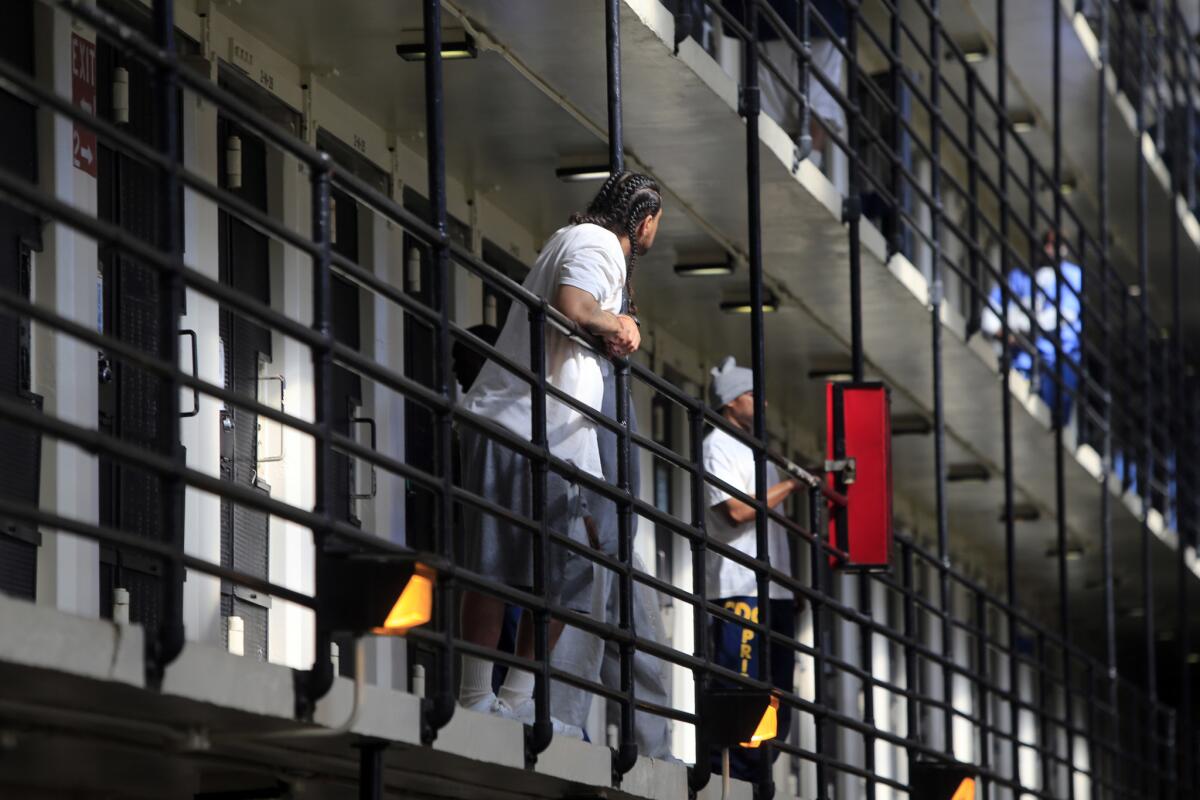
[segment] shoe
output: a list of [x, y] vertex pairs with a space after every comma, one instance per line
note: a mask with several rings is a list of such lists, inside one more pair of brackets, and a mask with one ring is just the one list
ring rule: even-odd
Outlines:
[[[580, 727], [566, 723], [552, 716], [550, 719], [555, 736], [564, 736], [580, 740], [584, 740], [584, 732]], [[526, 725], [532, 725], [535, 719], [536, 709], [535, 702], [531, 697], [517, 704], [516, 708], [511, 708], [512, 713]], [[498, 699], [497, 703], [504, 703]]]
[[493, 693], [488, 693], [472, 704], [459, 704], [466, 710], [500, 717], [504, 719], [509, 719], [524, 722], [507, 703], [500, 699]]

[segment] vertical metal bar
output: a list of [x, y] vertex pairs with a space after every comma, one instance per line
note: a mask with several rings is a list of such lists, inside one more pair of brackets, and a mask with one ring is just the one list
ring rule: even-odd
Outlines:
[[969, 305], [967, 325], [968, 335], [972, 335], [979, 330], [981, 322], [981, 278], [979, 244], [979, 199], [978, 188], [979, 156], [977, 142], [977, 74], [973, 69], [964, 65], [966, 81], [968, 173], [967, 186], [969, 199], [968, 206], [968, 235], [970, 240], [968, 247]]
[[[620, 0], [605, 0], [606, 38], [606, 70], [610, 159], [610, 173], [624, 170], [621, 86]], [[637, 759], [634, 678], [635, 647], [631, 641], [622, 641], [619, 646], [622, 700], [620, 704], [620, 742], [613, 764], [614, 775], [619, 778], [633, 768]], [[618, 502], [618, 557], [621, 563], [618, 599], [618, 623], [621, 629], [630, 633], [634, 632], [632, 608], [633, 590], [632, 563], [634, 523], [632, 505], [624, 495]], [[620, 427], [617, 439], [617, 485], [625, 496], [635, 490], [631, 485], [630, 402], [630, 371], [628, 362], [623, 360], [615, 369], [617, 421]]]
[[900, 4], [895, 4], [889, 18], [889, 37], [891, 84], [891, 101], [898, 115], [891, 121], [891, 144], [893, 159], [890, 163], [890, 186], [896, 205], [891, 214], [888, 246], [891, 253], [903, 253], [904, 231], [903, 213], [905, 209], [903, 185], [905, 164], [900, 163], [904, 153], [905, 130], [901, 118], [901, 111], [904, 107], [905, 89], [901, 52], [903, 45]]
[[[146, 640], [146, 680], [151, 686], [160, 687], [166, 665], [179, 655], [184, 644], [183, 599], [184, 570], [182, 563], [184, 544], [184, 484], [178, 476], [163, 475], [160, 517], [162, 535], [178, 555], [164, 562], [162, 575], [163, 609], [160, 625]], [[179, 331], [184, 289], [181, 274], [183, 257], [182, 206], [182, 188], [177, 172], [163, 169], [159, 173], [160, 203], [160, 248], [169, 254], [169, 268], [160, 272], [158, 315], [158, 350], [164, 361], [173, 365], [179, 364]], [[180, 165], [180, 108], [176, 75], [177, 57], [173, 3], [169, 0], [154, 0], [153, 14], [157, 44], [169, 59], [169, 64], [158, 69], [156, 88], [161, 151], [172, 165]], [[157, 444], [159, 451], [181, 464], [185, 458], [181, 442], [179, 390], [173, 379], [160, 375], [158, 382]]]
[[[808, 498], [809, 529], [813, 536], [810, 547], [810, 580], [816, 592], [811, 609], [814, 651], [813, 657], [815, 702], [819, 709], [825, 709], [827, 701], [826, 676], [827, 665], [823, 654], [833, 652], [826, 605], [819, 598], [827, 597], [829, 561], [828, 555], [822, 546], [824, 501], [819, 487], [810, 487]], [[819, 758], [815, 763], [817, 787], [816, 800], [828, 800], [828, 776], [825, 760], [819, 757], [825, 756], [828, 721], [821, 711], [814, 711], [814, 749]]]
[[991, 781], [987, 774], [991, 769], [991, 752], [989, 696], [988, 691], [990, 676], [988, 650], [987, 600], [983, 592], [976, 591], [974, 608], [977, 631], [976, 635], [975, 672], [977, 677], [976, 686], [976, 720], [979, 732], [979, 754], [978, 758], [983, 774], [980, 781], [981, 798], [988, 798]]
[[[864, 380], [864, 356], [860, 234], [862, 199], [861, 109], [859, 99], [860, 68], [856, 57], [858, 46], [859, 6], [856, 1], [846, 5], [848, 63], [846, 96], [851, 106], [847, 110], [847, 137], [849, 146], [848, 193], [843, 205], [843, 217], [846, 222], [849, 240], [852, 370], [853, 381], [858, 384]], [[863, 767], [867, 775], [865, 779], [865, 796], [870, 800], [875, 797], [875, 736], [866, 731], [863, 736]], [[869, 626], [858, 624], [860, 660], [864, 675], [873, 679], [873, 632]], [[875, 725], [874, 683], [864, 678], [862, 687], [863, 723], [871, 730]], [[865, 574], [858, 577], [858, 603], [860, 612], [870, 620], [873, 616], [870, 576]]]
[[[940, 116], [941, 72], [941, 41], [940, 0], [929, 0], [930, 13], [928, 24], [930, 67], [930, 90], [929, 103], [933, 111], [931, 115], [930, 150], [932, 162], [930, 195], [932, 199], [931, 224], [932, 273], [930, 290], [931, 352], [933, 377], [935, 481], [939, 567], [938, 571], [941, 618], [941, 647], [943, 656], [950, 656], [950, 623], [949, 540], [945, 454], [945, 422], [941, 311], [944, 295], [942, 268], [941, 224], [943, 212], [941, 192], [941, 120]], [[953, 716], [950, 712], [952, 672], [945, 661], [942, 665], [942, 693], [946, 708], [943, 714], [945, 752], [953, 757]]]
[[[755, 446], [755, 495], [764, 506], [767, 500], [766, 463], [766, 445], [765, 346], [763, 300], [763, 262], [761, 222], [759, 116], [761, 108], [758, 74], [757, 2], [746, 2], [745, 21], [751, 39], [743, 45], [744, 69], [741, 97], [741, 112], [745, 119], [747, 214], [751, 316], [751, 354], [753, 378], [754, 411], [753, 434], [761, 446]], [[771, 630], [770, 581], [765, 571], [759, 568], [756, 572], [759, 616], [759, 623], [767, 633]], [[770, 565], [769, 525], [766, 511], [760, 507], [756, 511], [757, 558], [766, 566]], [[764, 742], [760, 750], [761, 771], [758, 782], [759, 792], [773, 793], [771, 742]], [[772, 685], [770, 634], [760, 636], [759, 649], [760, 680]]]
[[[1152, 401], [1150, 355], [1148, 207], [1148, 171], [1141, 144], [1146, 134], [1147, 53], [1145, 12], [1138, 14], [1138, 52], [1139, 88], [1136, 107], [1137, 139], [1135, 148], [1137, 192], [1137, 261], [1141, 293], [1140, 298], [1143, 391], [1142, 400], [1142, 456], [1139, 471], [1139, 487], [1142, 500], [1141, 519], [1141, 541], [1144, 623], [1144, 653], [1146, 673], [1146, 688], [1151, 709], [1158, 702], [1154, 627], [1152, 546], [1148, 520], [1151, 499], [1152, 457]], [[1144, 770], [1144, 791], [1150, 792], [1151, 770]], [[1142, 740], [1151, 748], [1154, 732], [1148, 729]]]
[[387, 742], [372, 740], [358, 744], [360, 762], [359, 769], [359, 800], [383, 800], [383, 754], [387, 747]]
[[[1099, 3], [1099, 45], [1100, 75], [1097, 92], [1097, 117], [1098, 229], [1099, 233], [1103, 370], [1103, 432], [1100, 485], [1100, 501], [1106, 680], [1110, 735], [1117, 739], [1121, 736], [1117, 679], [1116, 630], [1111, 499], [1109, 486], [1112, 463], [1112, 353], [1109, 290], [1111, 267], [1109, 260], [1109, 241], [1108, 100], [1107, 77], [1110, 67], [1109, 4], [1104, 0]], [[1120, 784], [1120, 759], [1113, 759], [1111, 778], [1114, 786]]]
[[1041, 769], [1041, 792], [1053, 796], [1058, 795], [1053, 786], [1053, 762], [1047, 755], [1053, 750], [1051, 743], [1048, 667], [1046, 649], [1046, 638], [1044, 633], [1039, 631], [1036, 638], [1038, 674], [1038, 717], [1039, 727], [1037, 752]]
[[[312, 236], [319, 253], [313, 260], [313, 328], [321, 338], [321, 344], [312, 348], [314, 397], [314, 420], [320, 432], [314, 443], [314, 512], [322, 518], [325, 527], [313, 530], [316, 571], [320, 574], [326, 562], [322, 555], [331, 526], [332, 515], [331, 502], [335, 494], [331, 444], [333, 399], [331, 236], [330, 190], [331, 158], [323, 152], [318, 162], [312, 165], [310, 177], [311, 192]], [[297, 715], [303, 718], [311, 718], [317, 700], [328, 692], [333, 683], [334, 673], [330, 652], [331, 634], [318, 609], [316, 620], [314, 664], [309, 671], [297, 674]]]
[[[613, 768], [617, 776], [624, 775], [636, 765], [638, 752], [636, 736], [634, 667], [635, 649], [633, 641], [624, 641], [619, 644], [622, 700], [620, 707], [620, 742]], [[620, 588], [618, 603], [618, 620], [621, 630], [635, 634], [632, 607], [634, 587], [632, 569], [634, 515], [630, 501], [623, 496], [618, 504], [618, 556], [621, 563]], [[624, 495], [635, 491], [631, 484], [630, 407], [630, 386], [628, 361], [616, 370], [617, 417], [621, 427], [617, 442], [618, 470], [618, 487]]]
[[[1182, 519], [1178, 505], [1180, 455], [1184, 450], [1180, 444], [1188, 430], [1181, 419], [1185, 409], [1183, 387], [1185, 364], [1180, 253], [1180, 223], [1178, 211], [1171, 209], [1171, 263], [1172, 301], [1171, 354], [1167, 374], [1171, 383], [1168, 450], [1172, 455], [1168, 480], [1167, 519], [1173, 518], [1179, 539], [1177, 549], [1176, 647], [1177, 653], [1177, 759], [1171, 764], [1177, 783], [1176, 795], [1182, 798], [1193, 788], [1189, 774], [1192, 734], [1191, 684], [1188, 675], [1188, 657], [1191, 647], [1188, 589], [1191, 577], [1186, 561], [1186, 550]], [[1183, 142], [1176, 136], [1172, 137], [1171, 162], [1176, 179], [1173, 199], [1187, 191], [1187, 183], [1180, 179], [1190, 177], [1192, 165], [1191, 122], [1194, 112], [1189, 102], [1182, 105], [1185, 118]], [[1179, 51], [1190, 60], [1190, 52], [1180, 41], [1178, 0], [1171, 0], [1171, 107], [1178, 112], [1181, 79], [1178, 61]], [[1186, 97], [1191, 98], [1191, 87], [1184, 79], [1183, 88]], [[1176, 500], [1172, 507], [1170, 487], [1174, 487]], [[1182, 164], [1185, 176], [1177, 175]]]
[[[1064, 282], [1061, 257], [1063, 237], [1062, 224], [1063, 207], [1062, 186], [1062, 45], [1063, 31], [1062, 6], [1059, 0], [1047, 0], [1053, 7], [1052, 85], [1053, 103], [1053, 185], [1054, 243], [1053, 266], [1055, 273], [1055, 389], [1052, 413], [1054, 430], [1056, 523], [1058, 555], [1058, 586], [1060, 629], [1063, 645], [1061, 650], [1063, 690], [1065, 696], [1064, 717], [1066, 724], [1067, 798], [1074, 800], [1074, 762], [1072, 757], [1073, 715], [1071, 696], [1069, 577], [1068, 570], [1065, 478], [1064, 413], [1067, 391], [1065, 378], [1067, 353], [1063, 346], [1064, 332], [1062, 305]], [[1075, 410], [1078, 418], [1087, 412], [1081, 406]]]
[[[534, 646], [538, 669], [535, 675], [535, 721], [526, 736], [526, 762], [530, 766], [551, 742], [553, 732], [549, 709], [550, 684], [549, 667], [549, 611], [544, 608], [534, 610]], [[543, 453], [548, 453], [546, 406], [546, 314], [540, 306], [529, 308], [531, 366], [537, 378], [532, 387], [531, 431], [533, 444]], [[545, 455], [529, 460], [532, 472], [531, 515], [538, 525], [537, 540], [533, 549], [533, 593], [543, 599], [546, 595], [546, 572], [552, 556], [552, 550], [545, 510], [549, 500], [548, 491], [549, 466]]]
[[920, 753], [919, 746], [924, 743], [920, 723], [919, 689], [920, 683], [918, 657], [916, 646], [917, 640], [917, 627], [916, 604], [913, 596], [916, 590], [914, 576], [912, 546], [906, 541], [901, 541], [901, 553], [902, 585], [904, 589], [903, 610], [903, 625], [905, 668], [905, 684], [908, 694], [905, 700], [906, 714], [906, 739], [909, 743], [907, 750], [908, 772], [912, 774]]
[[1009, 288], [1010, 257], [1009, 250], [1009, 217], [1011, 208], [1008, 193], [1009, 165], [1007, 155], [1007, 140], [1009, 129], [1007, 99], [1006, 0], [997, 0], [997, 49], [996, 76], [999, 114], [997, 136], [1000, 167], [998, 184], [1001, 203], [999, 225], [1001, 244], [1000, 285], [1001, 352], [1005, 551], [1008, 647], [1007, 654], [1009, 685], [1009, 728], [1014, 795], [1019, 795], [1021, 786], [1019, 763], [1020, 745], [1018, 735], [1019, 707], [1015, 700], [1018, 695], [1018, 666], [1015, 658], [1017, 631], [1017, 594], [1014, 511], [1014, 460], [1012, 434], [1012, 397], [1010, 381], [1012, 366], [1012, 348], [1009, 341], [1008, 307], [1013, 301]]
[[614, 172], [624, 170], [621, 81], [620, 10], [621, 4], [619, 0], [605, 0], [606, 65], [607, 81], [607, 103], [610, 170]]
[[[444, 107], [442, 64], [441, 6], [438, 0], [423, 0], [422, 7], [426, 55], [424, 62], [427, 164], [427, 175], [430, 209], [430, 224], [438, 231], [438, 238], [431, 243], [431, 284], [432, 300], [439, 313], [436, 341], [435, 389], [444, 397], [451, 398], [453, 390], [451, 363], [450, 308], [451, 303], [447, 224]], [[453, 692], [454, 660], [454, 623], [452, 611], [455, 607], [453, 587], [449, 581], [438, 581], [439, 628], [443, 634], [442, 650], [438, 658], [438, 679], [425, 716], [425, 724], [433, 734], [447, 723], [454, 713], [455, 703]], [[454, 486], [452, 417], [448, 403], [446, 408], [437, 411], [435, 420], [439, 475], [441, 486], [438, 499], [438, 522], [435, 534], [436, 550], [453, 562], [453, 490]]]
[[[862, 156], [860, 139], [861, 115], [858, 98], [859, 68], [856, 57], [858, 34], [858, 3], [852, 2], [846, 6], [847, 26], [847, 48], [852, 57], [848, 60], [846, 96], [852, 106], [846, 110], [847, 118], [847, 138], [850, 150], [848, 154], [848, 193], [843, 203], [843, 221], [847, 224], [849, 247], [852, 376], [855, 383], [863, 380], [864, 360], [862, 322], [861, 255], [860, 227], [862, 202], [861, 187]], [[868, 790], [873, 792], [873, 784], [868, 781]]]
[[[707, 609], [707, 570], [706, 523], [705, 519], [707, 490], [703, 456], [704, 423], [702, 408], [698, 405], [688, 408], [689, 435], [691, 460], [694, 469], [691, 482], [691, 523], [697, 534], [691, 541], [693, 595], [695, 599], [693, 617], [694, 656], [706, 665], [711, 661], [708, 645], [709, 615]], [[697, 741], [695, 765], [688, 769], [689, 790], [697, 793], [709, 782], [711, 770], [710, 748], [700, 735], [701, 725], [696, 726]], [[694, 688], [694, 706], [698, 717], [704, 714], [704, 698], [709, 682], [708, 671], [696, 668], [693, 672]]]

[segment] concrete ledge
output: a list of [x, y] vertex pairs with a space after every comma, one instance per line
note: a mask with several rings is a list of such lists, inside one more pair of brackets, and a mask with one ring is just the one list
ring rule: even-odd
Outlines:
[[144, 686], [144, 633], [140, 626], [121, 626], [108, 621], [82, 617], [0, 594], [0, 630], [6, 634], [0, 637], [0, 660], [28, 666], [49, 669], [83, 677], [102, 679], [137, 687]]
[[625, 792], [654, 800], [674, 800], [687, 797], [688, 790], [687, 777], [687, 766], [681, 763], [640, 757], [634, 767], [624, 778], [620, 789]]

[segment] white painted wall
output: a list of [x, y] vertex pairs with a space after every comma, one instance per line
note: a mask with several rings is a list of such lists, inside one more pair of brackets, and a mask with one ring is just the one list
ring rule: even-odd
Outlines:
[[[188, 189], [184, 196], [185, 265], [216, 281], [219, 275], [218, 212], [216, 203]], [[191, 93], [183, 94], [183, 153], [185, 166], [212, 181], [218, 181], [217, 108]], [[186, 295], [186, 312], [181, 321], [181, 328], [197, 331], [197, 373], [203, 381], [222, 386], [224, 378], [220, 361], [219, 306], [217, 301], [189, 288]], [[223, 403], [212, 395], [200, 394], [199, 414], [181, 421], [181, 433], [189, 467], [219, 478], [220, 468], [220, 413]], [[220, 607], [220, 579], [193, 570], [188, 572], [184, 590], [185, 629], [189, 639], [218, 645], [222, 642], [222, 621]], [[220, 498], [188, 486], [185, 491], [185, 551], [219, 565], [221, 537]], [[181, 344], [181, 367], [186, 370], [192, 366], [186, 337]], [[181, 410], [191, 410], [193, 403], [192, 391], [181, 392]]]
[[[97, 348], [33, 324], [33, 391], [44, 396], [43, 412], [87, 428], [97, 428]], [[49, 222], [43, 232], [44, 250], [35, 261], [34, 300], [70, 319], [95, 328], [97, 321], [97, 244], [59, 222]], [[37, 602], [92, 618], [99, 615], [99, 548], [96, 542], [45, 529], [38, 559]], [[43, 437], [40, 507], [46, 511], [92, 523], [98, 522], [98, 459], [63, 441]], [[38, 115], [40, 188], [59, 200], [94, 215], [97, 208], [97, 180], [73, 167], [73, 123], [43, 110]], [[71, 36], [75, 29], [68, 15], [38, 3], [35, 8], [37, 74], [61, 96], [71, 97]], [[80, 34], [94, 42], [94, 37], [81, 29]]]

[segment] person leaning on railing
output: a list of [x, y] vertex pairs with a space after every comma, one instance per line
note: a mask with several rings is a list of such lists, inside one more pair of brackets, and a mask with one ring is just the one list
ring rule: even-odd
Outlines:
[[[755, 507], [733, 496], [718, 485], [707, 484], [706, 519], [708, 536], [753, 557], [758, 557]], [[757, 496], [754, 452], [748, 445], [718, 427], [707, 435], [702, 446], [705, 473], [750, 497]], [[707, 565], [707, 583], [718, 604], [736, 615], [757, 623], [759, 618], [758, 588], [755, 572], [710, 550]], [[754, 416], [753, 371], [737, 365], [732, 355], [711, 371], [712, 379], [710, 390], [712, 405], [735, 428], [748, 434], [753, 430]], [[739, 624], [719, 618], [714, 620], [712, 636], [714, 662], [754, 679], [762, 676], [760, 633]], [[795, 638], [795, 609], [793, 593], [785, 587], [772, 583], [769, 588], [771, 629], [789, 639]], [[790, 478], [781, 481], [775, 465], [766, 463], [767, 506], [778, 511], [791, 493], [804, 490], [807, 485]], [[770, 647], [772, 684], [787, 692], [792, 690], [795, 653], [786, 647]], [[786, 570], [790, 564], [790, 549], [785, 531], [773, 519], [769, 524], [769, 555], [772, 566]], [[758, 778], [758, 750], [735, 748], [730, 757], [730, 775], [735, 778], [751, 780]], [[790, 725], [790, 709], [782, 704], [778, 712], [778, 738], [785, 739]], [[715, 751], [712, 755], [714, 772], [721, 770], [721, 754]]]
[[[639, 348], [640, 336], [632, 292], [632, 277], [639, 255], [652, 247], [663, 212], [659, 186], [648, 176], [625, 171], [611, 175], [584, 212], [576, 214], [547, 240], [523, 287], [547, 301], [582, 329], [601, 340], [610, 357], [626, 357]], [[469, 426], [461, 432], [464, 488], [529, 519], [532, 509], [532, 475], [528, 460]], [[532, 536], [526, 529], [469, 507], [464, 514], [465, 540], [464, 567], [490, 579], [525, 589], [532, 588]], [[550, 324], [546, 329], [545, 364], [547, 383], [591, 408], [601, 409], [608, 360]], [[489, 360], [463, 401], [465, 409], [495, 422], [528, 441], [532, 439], [532, 397], [529, 383]], [[487, 659], [464, 655], [458, 701], [466, 708], [532, 723], [534, 675], [511, 667], [498, 694], [492, 692], [492, 663]], [[548, 397], [545, 406], [547, 443], [553, 455], [599, 478], [604, 478], [594, 423], [574, 408]], [[555, 546], [545, 572], [546, 600], [585, 614], [591, 609], [591, 562]], [[595, 538], [595, 528], [579, 488], [550, 470], [544, 518], [549, 528], [582, 542]], [[468, 642], [495, 649], [501, 631], [505, 602], [483, 592], [465, 591], [461, 607], [462, 635]], [[531, 331], [526, 316], [514, 310], [506, 321], [496, 346], [503, 355], [519, 363], [528, 363]], [[533, 631], [526, 613], [518, 636], [517, 655], [534, 658]], [[554, 720], [556, 733], [581, 736], [581, 730]], [[550, 648], [554, 647], [564, 625], [555, 619], [550, 626]], [[628, 297], [629, 313], [620, 313]]]

